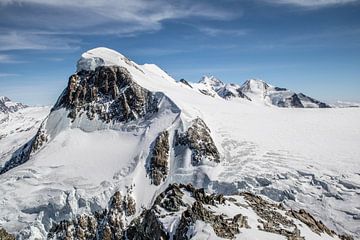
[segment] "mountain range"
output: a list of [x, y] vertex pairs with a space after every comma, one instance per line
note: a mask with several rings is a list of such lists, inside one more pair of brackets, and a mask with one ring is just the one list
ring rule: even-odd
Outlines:
[[261, 80], [250, 79], [242, 85], [225, 84], [217, 78], [204, 76], [197, 84], [183, 80], [177, 81], [155, 64], [137, 64], [116, 51], [105, 48], [96, 48], [83, 53], [77, 64], [77, 71], [69, 77], [66, 87], [52, 108], [20, 108], [16, 111], [4, 110], [1, 116], [0, 195], [0, 230], [19, 239], [291, 239], [353, 239], [360, 236], [359, 220], [360, 184], [359, 154], [360, 130], [357, 126], [360, 112], [357, 108], [337, 109], [303, 94], [270, 85]]

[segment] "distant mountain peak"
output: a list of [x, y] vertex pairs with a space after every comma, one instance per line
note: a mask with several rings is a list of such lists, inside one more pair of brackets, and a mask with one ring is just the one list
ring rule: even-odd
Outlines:
[[214, 88], [218, 88], [224, 85], [224, 83], [219, 79], [212, 75], [210, 76], [204, 75], [199, 82], [200, 83], [202, 83], [210, 86]]
[[11, 99], [5, 96], [0, 96], [0, 113], [11, 113], [16, 112], [21, 109], [28, 107], [28, 106], [21, 103], [16, 102], [12, 102]]
[[264, 81], [259, 79], [249, 79], [245, 81], [241, 87], [241, 90], [244, 92], [264, 92], [269, 88], [272, 86], [270, 85]]

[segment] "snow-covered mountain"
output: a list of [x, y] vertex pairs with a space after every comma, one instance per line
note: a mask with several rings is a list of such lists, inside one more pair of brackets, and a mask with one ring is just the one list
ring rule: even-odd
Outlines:
[[0, 96], [0, 114], [3, 113], [13, 113], [19, 110], [27, 107], [27, 106], [21, 103], [16, 102], [12, 102], [8, 97], [4, 96]]
[[244, 99], [258, 104], [269, 105], [280, 107], [307, 108], [331, 108], [328, 104], [324, 103], [313, 98], [309, 97], [302, 93], [296, 93], [293, 91], [283, 88], [273, 86], [261, 80], [255, 79], [251, 79], [244, 82], [241, 86], [233, 83], [225, 84], [220, 80], [213, 76], [205, 76], [197, 83], [189, 83], [183, 79], [181, 82], [188, 85], [189, 87], [197, 89], [200, 93], [214, 97], [220, 97], [227, 100], [236, 99]]
[[[357, 207], [360, 197], [359, 153], [360, 131], [357, 121], [360, 116], [360, 109], [315, 109], [271, 108], [252, 102], [262, 101], [260, 92], [270, 93], [270, 84], [266, 92], [261, 86], [225, 84], [215, 78], [203, 78], [201, 82], [194, 84], [183, 81], [177, 82], [159, 67], [152, 64], [139, 65], [117, 52], [106, 48], [96, 48], [84, 53], [77, 65], [77, 72], [70, 76], [66, 88], [34, 136], [11, 154], [4, 156], [0, 170], [0, 226], [21, 239], [247, 239], [352, 239], [342, 234], [360, 235], [358, 222], [360, 211]], [[240, 97], [242, 101], [227, 101], [232, 97]]]

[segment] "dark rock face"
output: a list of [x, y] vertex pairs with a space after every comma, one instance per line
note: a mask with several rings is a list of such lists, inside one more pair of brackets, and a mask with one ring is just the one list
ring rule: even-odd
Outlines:
[[220, 155], [210, 134], [210, 130], [202, 119], [198, 118], [194, 119], [191, 125], [186, 132], [182, 133], [176, 132], [175, 141], [175, 145], [181, 145], [186, 146], [190, 148], [192, 152], [192, 164], [197, 165], [201, 164], [202, 160], [205, 158], [211, 161], [218, 163], [220, 162]]
[[106, 209], [101, 212], [95, 212], [94, 214], [90, 215], [83, 214], [78, 216], [72, 220], [65, 220], [54, 224], [50, 230], [48, 235], [48, 239], [64, 239], [68, 240], [73, 239], [75, 240], [80, 239], [89, 239], [118, 240], [123, 239], [125, 227], [124, 219], [124, 215], [131, 216], [135, 214], [135, 200], [130, 196], [130, 192], [123, 198], [119, 192], [115, 192], [115, 193], [110, 201], [108, 209]]
[[0, 175], [24, 163], [29, 160], [30, 156], [30, 154], [35, 152], [39, 149], [48, 141], [48, 137], [44, 130], [42, 126], [41, 126], [36, 135], [31, 140], [16, 151], [15, 152], [12, 156], [10, 160], [6, 162], [2, 168], [0, 168]]
[[273, 88], [277, 91], [287, 91], [287, 89], [285, 88], [277, 87]]
[[281, 99], [277, 104], [277, 106], [282, 107], [291, 107], [300, 108], [304, 108], [303, 104], [302, 103], [297, 95], [298, 94], [294, 94], [289, 97], [284, 99]]
[[206, 90], [202, 89], [199, 90], [200, 92], [201, 93], [208, 96], [215, 97], [215, 94], [212, 93]]
[[181, 83], [186, 85], [187, 86], [191, 88], [193, 88], [189, 83], [189, 82], [184, 79], [180, 79], [179, 82], [181, 82]]
[[168, 169], [169, 149], [170, 149], [169, 144], [169, 135], [168, 131], [162, 131], [158, 136], [155, 141], [155, 144], [152, 152], [152, 156], [150, 160], [149, 173], [151, 179], [153, 184], [158, 185], [160, 185], [161, 181], [165, 180], [168, 173]]
[[87, 117], [91, 120], [98, 116], [98, 118], [106, 122], [115, 121], [126, 122], [143, 117], [148, 113], [152, 113], [157, 111], [157, 101], [154, 95], [149, 91], [143, 88], [134, 81], [127, 69], [119, 66], [101, 66], [92, 71], [81, 71], [76, 74], [72, 75], [69, 79], [68, 85], [64, 93], [55, 106], [54, 109], [65, 107], [71, 111], [69, 117], [73, 119], [85, 112]]
[[303, 101], [307, 101], [315, 104], [320, 108], [332, 108], [329, 105], [323, 102], [319, 101], [315, 99], [305, 95], [306, 94], [300, 93], [298, 94], [297, 94], [300, 100]]
[[170, 239], [169, 235], [166, 232], [163, 227], [161, 222], [159, 220], [155, 210], [153, 209], [149, 209], [151, 210], [144, 210], [140, 217], [134, 220], [131, 225], [126, 231], [124, 235], [125, 235], [127, 239], [140, 240], [150, 240], [157, 239], [161, 240]]
[[[217, 94], [221, 97], [225, 99], [237, 98], [241, 98], [245, 99], [249, 101], [253, 101], [251, 99], [242, 92], [241, 87], [235, 84], [228, 84], [223, 87], [222, 87], [217, 90]], [[231, 91], [227, 88], [230, 86], [231, 87], [233, 91]], [[233, 92], [234, 90], [235, 92], [235, 93]]]

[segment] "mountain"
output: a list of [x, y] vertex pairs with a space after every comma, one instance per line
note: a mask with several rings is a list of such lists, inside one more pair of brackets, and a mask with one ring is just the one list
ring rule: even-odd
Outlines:
[[[202, 82], [191, 84], [185, 80], [177, 82], [155, 64], [139, 65], [112, 49], [97, 48], [83, 53], [77, 65], [77, 71], [69, 77], [66, 87], [32, 138], [11, 154], [6, 156], [0, 169], [0, 226], [20, 239], [245, 239], [351, 239], [349, 235], [360, 236], [357, 220], [360, 215], [357, 205], [360, 194], [358, 167], [360, 132], [357, 122], [360, 115], [359, 109], [312, 109], [308, 111], [292, 108], [272, 108], [254, 104], [254, 100], [224, 101], [224, 88], [236, 94], [241, 86], [227, 85], [215, 78], [204, 78]], [[200, 92], [205, 89], [209, 94]]]
[[296, 93], [292, 91], [285, 88], [275, 87], [261, 80], [254, 79], [250, 79], [245, 82], [241, 87], [241, 91], [252, 99], [258, 101], [263, 102], [270, 105], [274, 105], [280, 107], [310, 108], [329, 108], [331, 107], [327, 104], [319, 101], [307, 96], [302, 93]]
[[203, 94], [213, 97], [220, 97], [227, 100], [236, 99], [244, 99], [255, 103], [273, 106], [282, 107], [305, 108], [330, 108], [330, 105], [309, 97], [302, 93], [296, 93], [285, 88], [275, 87], [267, 83], [262, 80], [252, 79], [245, 81], [241, 86], [233, 83], [225, 84], [220, 80], [213, 76], [205, 76], [197, 83], [189, 83], [183, 80], [181, 82], [191, 87], [196, 89]]
[[0, 113], [12, 113], [24, 108], [28, 107], [27, 106], [21, 103], [16, 102], [12, 102], [8, 97], [4, 96], [0, 96]]

